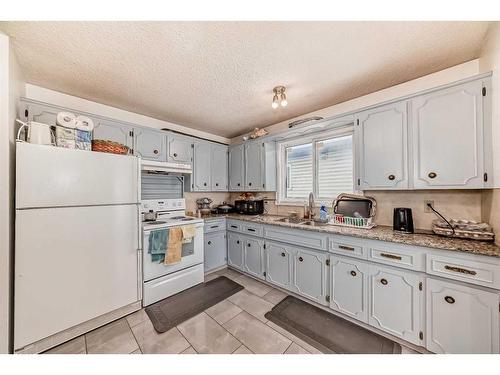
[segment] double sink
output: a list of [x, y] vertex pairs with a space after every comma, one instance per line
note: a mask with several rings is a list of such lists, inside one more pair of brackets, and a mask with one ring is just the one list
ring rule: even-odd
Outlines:
[[301, 225], [316, 226], [322, 226], [329, 225], [328, 222], [322, 222], [311, 220], [306, 220], [298, 218], [286, 217], [287, 218], [282, 218], [275, 221], [278, 222], [288, 223]]

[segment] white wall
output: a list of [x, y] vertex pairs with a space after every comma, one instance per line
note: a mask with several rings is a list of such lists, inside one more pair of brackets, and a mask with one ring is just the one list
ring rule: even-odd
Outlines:
[[14, 241], [14, 208], [15, 166], [15, 132], [16, 128], [14, 120], [17, 116], [19, 98], [23, 95], [25, 87], [17, 60], [6, 35], [0, 33], [0, 353], [7, 353], [10, 349], [11, 304], [13, 293], [13, 289], [11, 284]]
[[[114, 119], [135, 124], [158, 129], [166, 128], [188, 134], [194, 136], [228, 144], [230, 140], [227, 138], [215, 135], [202, 131], [193, 129], [180, 125], [156, 119], [102, 104], [70, 95], [48, 89], [27, 83], [25, 97], [47, 103], [69, 108], [77, 111], [81, 111], [103, 116]], [[189, 112], [189, 106], [185, 109]]]
[[[378, 91], [338, 104], [316, 111], [312, 112], [271, 125], [265, 128], [271, 134], [279, 133], [288, 130], [288, 124], [295, 120], [315, 116], [320, 116], [325, 118], [340, 115], [366, 107], [408, 95], [470, 77], [479, 73], [479, 60], [477, 59], [453, 67], [394, 86]], [[241, 143], [243, 137], [239, 136], [231, 139], [231, 143]]]

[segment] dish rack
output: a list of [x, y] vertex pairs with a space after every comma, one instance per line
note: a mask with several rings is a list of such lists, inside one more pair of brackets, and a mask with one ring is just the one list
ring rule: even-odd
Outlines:
[[334, 214], [330, 221], [330, 224], [335, 225], [347, 227], [357, 228], [364, 229], [370, 229], [376, 226], [371, 217], [367, 218], [359, 217], [350, 217], [342, 215]]
[[486, 241], [494, 241], [495, 236], [490, 225], [486, 223], [482, 223], [474, 221], [450, 219], [449, 222], [453, 229], [443, 220], [437, 219], [433, 221], [432, 229], [435, 234], [451, 237], [468, 239]]

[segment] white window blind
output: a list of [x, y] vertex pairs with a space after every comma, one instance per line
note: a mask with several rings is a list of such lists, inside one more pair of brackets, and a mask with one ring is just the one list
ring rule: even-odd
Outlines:
[[352, 140], [352, 135], [316, 142], [317, 150], [317, 169], [318, 189], [317, 194], [318, 198], [325, 198], [329, 199], [337, 197], [341, 193], [349, 193], [353, 191], [353, 163]]
[[307, 200], [309, 193], [313, 192], [316, 198], [320, 200], [332, 200], [342, 193], [348, 193], [353, 191], [353, 134], [344, 132], [341, 134], [323, 135], [323, 138], [296, 140], [287, 144], [283, 143], [281, 150], [282, 155], [281, 159], [282, 177], [279, 189], [280, 201], [289, 202], [303, 202]]

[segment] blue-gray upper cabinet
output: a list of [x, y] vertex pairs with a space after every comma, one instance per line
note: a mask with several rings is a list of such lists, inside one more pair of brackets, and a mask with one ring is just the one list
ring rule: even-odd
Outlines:
[[355, 131], [357, 135], [359, 154], [359, 176], [358, 185], [360, 190], [377, 189], [389, 190], [394, 189], [408, 189], [408, 166], [407, 101], [402, 101], [379, 107], [359, 113], [356, 117]]
[[24, 108], [24, 113], [21, 117], [28, 121], [33, 121], [42, 123], [47, 124], [51, 126], [56, 126], [56, 121], [57, 113], [62, 111], [53, 107], [34, 104], [28, 102]]
[[168, 162], [191, 163], [193, 159], [193, 139], [189, 137], [171, 133], [168, 133]]
[[241, 191], [245, 190], [244, 181], [244, 173], [245, 169], [244, 156], [244, 144], [229, 147], [229, 191]]
[[418, 189], [471, 188], [480, 188], [485, 186], [488, 171], [484, 170], [484, 131], [486, 123], [483, 111], [483, 89], [489, 80], [476, 80], [470, 82], [431, 92], [414, 98], [411, 102], [412, 126], [414, 187]]
[[211, 179], [211, 183], [212, 191], [228, 191], [228, 147], [223, 145], [211, 144], [211, 170], [212, 174]]
[[165, 132], [156, 130], [151, 130], [143, 128], [137, 128], [134, 130], [135, 146], [135, 154], [145, 159], [155, 161], [167, 161], [166, 139], [167, 137]]
[[211, 144], [207, 142], [199, 141], [195, 141], [194, 144], [193, 167], [192, 186], [192, 190], [197, 191], [211, 191]]
[[252, 142], [245, 144], [245, 150], [244, 154], [245, 162], [245, 190], [262, 190], [263, 186], [264, 158], [263, 146], [264, 144], [260, 142]]
[[231, 147], [229, 151], [229, 191], [276, 191], [276, 147], [275, 142], [252, 141], [241, 145]]
[[93, 139], [107, 140], [119, 143], [125, 145], [130, 148], [132, 154], [134, 151], [134, 128], [131, 126], [117, 122], [108, 120], [104, 120], [99, 119], [95, 123], [93, 134]]

